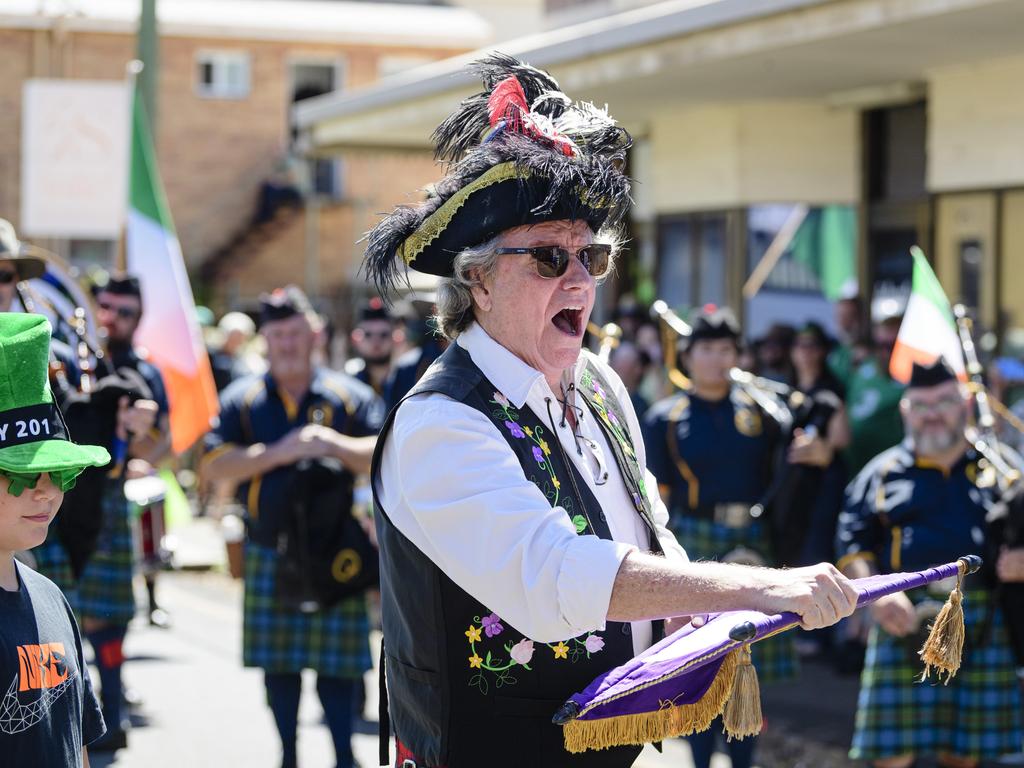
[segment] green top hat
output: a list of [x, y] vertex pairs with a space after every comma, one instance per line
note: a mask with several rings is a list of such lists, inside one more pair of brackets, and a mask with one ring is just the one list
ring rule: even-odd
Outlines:
[[52, 396], [48, 380], [51, 327], [47, 319], [40, 315], [20, 313], [0, 313], [0, 473], [22, 475], [50, 472], [63, 490], [70, 488], [75, 477], [88, 467], [100, 467], [110, 463], [110, 455], [104, 447], [76, 444], [70, 441], [64, 420]]

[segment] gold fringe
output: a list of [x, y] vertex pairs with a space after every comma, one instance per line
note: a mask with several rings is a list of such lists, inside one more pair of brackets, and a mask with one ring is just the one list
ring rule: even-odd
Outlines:
[[946, 676], [943, 683], [947, 684], [960, 668], [965, 634], [965, 625], [962, 605], [963, 595], [961, 589], [963, 571], [961, 571], [957, 584], [936, 618], [930, 630], [928, 637], [919, 653], [925, 665], [921, 680], [927, 680], [931, 671], [935, 670], [940, 681], [944, 672]]
[[724, 709], [724, 730], [730, 741], [734, 738], [739, 739], [758, 735], [762, 729], [763, 720], [760, 697], [759, 682], [756, 669], [752, 664], [749, 643], [739, 651], [739, 661], [731, 693]]
[[574, 720], [564, 725], [564, 741], [566, 750], [571, 753], [581, 753], [589, 749], [605, 749], [623, 745], [640, 745], [706, 730], [714, 719], [721, 714], [729, 694], [732, 690], [738, 662], [738, 651], [733, 651], [726, 656], [719, 671], [707, 692], [697, 703], [676, 706], [666, 700], [660, 711], [592, 720]]

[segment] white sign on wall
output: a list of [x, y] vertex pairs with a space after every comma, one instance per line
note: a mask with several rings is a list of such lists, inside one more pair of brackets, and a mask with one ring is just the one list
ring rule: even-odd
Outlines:
[[31, 237], [116, 239], [120, 236], [126, 212], [130, 141], [130, 94], [127, 82], [57, 79], [32, 79], [24, 83], [22, 133], [22, 197], [20, 234]]

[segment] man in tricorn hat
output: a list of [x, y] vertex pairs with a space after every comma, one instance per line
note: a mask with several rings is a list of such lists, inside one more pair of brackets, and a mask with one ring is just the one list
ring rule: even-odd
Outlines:
[[[1024, 549], [1000, 551], [991, 524], [1005, 498], [994, 466], [965, 436], [969, 412], [968, 392], [942, 358], [931, 365], [914, 364], [908, 387], [899, 404], [907, 439], [870, 461], [849, 486], [838, 532], [839, 567], [850, 577], [927, 568], [969, 553], [986, 555], [986, 568], [974, 577], [964, 608], [966, 635], [963, 665], [947, 686], [922, 684], [915, 678], [919, 665], [918, 651], [944, 598], [940, 587], [934, 596], [928, 588], [881, 598], [870, 607], [877, 625], [870, 632], [851, 755], [880, 768], [910, 768], [920, 754], [938, 754], [939, 765], [949, 768], [973, 768], [981, 760], [1021, 751], [1021, 702], [1007, 630], [1008, 617], [993, 596], [999, 582], [1024, 582]], [[1003, 460], [1019, 468], [1019, 458], [1008, 453]]]
[[476, 64], [485, 90], [467, 99], [435, 132], [438, 157], [449, 162], [447, 174], [421, 204], [399, 207], [370, 233], [365, 266], [383, 292], [402, 279], [404, 267], [440, 276], [437, 303], [439, 329], [453, 342], [391, 414], [378, 441], [372, 472], [381, 563], [382, 605], [387, 686], [400, 766], [629, 766], [640, 747], [621, 747], [581, 756], [569, 755], [551, 715], [568, 696], [653, 643], [667, 618], [733, 608], [796, 611], [810, 628], [829, 624], [852, 612], [856, 593], [830, 564], [787, 572], [689, 561], [666, 527], [667, 515], [647, 464], [639, 427], [626, 390], [610, 368], [580, 348], [599, 282], [609, 274], [617, 250], [611, 232], [629, 205], [629, 182], [621, 170], [630, 139], [601, 108], [571, 101], [547, 73], [498, 54]]
[[303, 292], [291, 285], [261, 297], [260, 332], [266, 341], [269, 371], [237, 380], [222, 393], [219, 425], [206, 438], [202, 472], [207, 478], [237, 482], [237, 498], [246, 508], [248, 534], [245, 546], [243, 633], [243, 664], [263, 669], [268, 702], [281, 738], [284, 768], [297, 765], [297, 720], [303, 669], [317, 671], [317, 690], [333, 740], [339, 768], [354, 766], [350, 743], [355, 689], [370, 666], [369, 627], [364, 596], [360, 594], [316, 610], [304, 610], [282, 594], [280, 545], [290, 528], [298, 465], [323, 459], [340, 463], [339, 477], [347, 492], [334, 511], [339, 517], [351, 511], [353, 475], [367, 471], [383, 412], [382, 403], [367, 386], [349, 376], [314, 365], [314, 350], [322, 322]]

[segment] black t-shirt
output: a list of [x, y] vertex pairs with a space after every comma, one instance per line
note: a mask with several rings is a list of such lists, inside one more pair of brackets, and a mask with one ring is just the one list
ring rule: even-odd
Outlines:
[[82, 766], [82, 748], [103, 735], [105, 729], [98, 702], [92, 688], [84, 660], [80, 633], [69, 605], [58, 587], [45, 577], [20, 563], [16, 563], [20, 587], [18, 592], [0, 590], [0, 751], [0, 768], [65, 768]]

